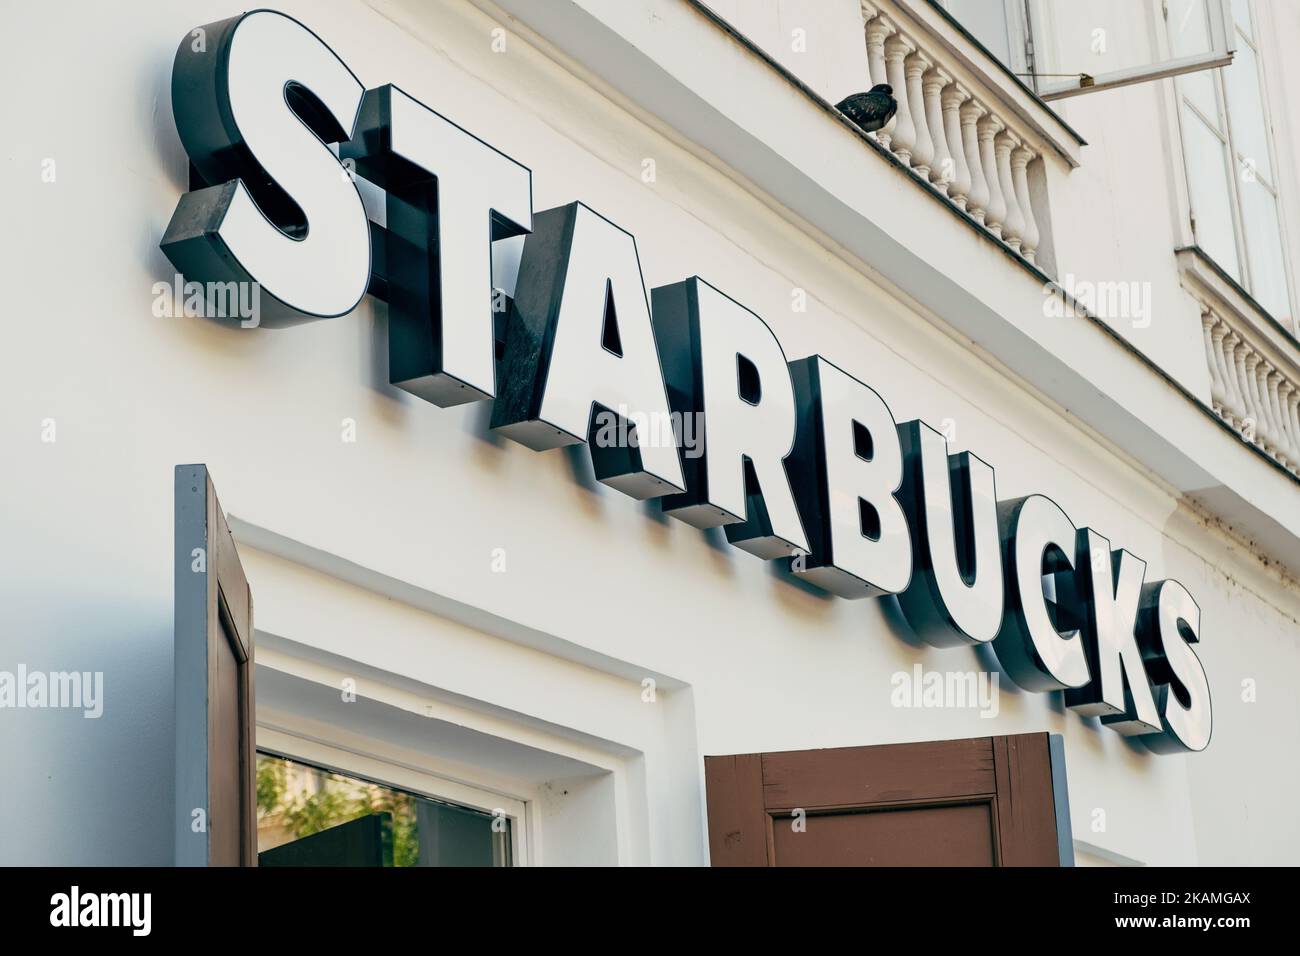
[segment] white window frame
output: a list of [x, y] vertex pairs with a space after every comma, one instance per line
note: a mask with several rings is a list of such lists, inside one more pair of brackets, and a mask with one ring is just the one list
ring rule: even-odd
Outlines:
[[[1178, 155], [1184, 186], [1182, 194], [1185, 199], [1184, 220], [1190, 230], [1191, 241], [1204, 251], [1196, 234], [1196, 212], [1193, 202], [1184, 133], [1184, 107], [1189, 108], [1199, 116], [1227, 148], [1232, 172], [1229, 199], [1239, 271], [1234, 279], [1254, 300], [1256, 291], [1247, 243], [1240, 180], [1242, 165], [1234, 137], [1232, 116], [1229, 108], [1223, 73], [1217, 69], [1210, 74], [1217, 106], [1223, 117], [1223, 133], [1218, 132], [1219, 118], [1207, 118], [1195, 103], [1174, 85], [1174, 106], [1178, 135]], [[1295, 281], [1291, 271], [1284, 202], [1282, 194], [1282, 168], [1279, 163], [1263, 52], [1260, 40], [1260, 18], [1255, 0], [1246, 0], [1251, 20], [1251, 36], [1238, 38], [1235, 20], [1231, 24], [1233, 37], [1239, 42], [1249, 44], [1254, 53], [1271, 177], [1262, 184], [1274, 196], [1290, 316], [1273, 316], [1294, 337], [1300, 338], [1300, 316], [1297, 312]]]
[[[1235, 42], [1236, 35], [1230, 8], [1230, 0], [1207, 0], [1207, 25], [1211, 48], [1210, 52], [1172, 59], [1163, 59], [1151, 64], [1090, 76], [1083, 76], [1049, 84], [1040, 84], [1036, 75], [1034, 85], [1041, 99], [1049, 102], [1055, 100], [1226, 66], [1231, 63], [1236, 49]], [[1028, 24], [1027, 33], [1032, 45], [1035, 28], [1029, 6], [1029, 0], [1025, 0], [1024, 15]], [[1160, 0], [1160, 22], [1167, 22], [1167, 0]], [[1162, 42], [1161, 53], [1168, 49]]]
[[277, 755], [326, 770], [490, 814], [500, 810], [510, 821], [511, 845], [511, 866], [532, 866], [530, 831], [531, 816], [527, 802], [495, 791], [438, 776], [425, 769], [388, 757], [381, 753], [363, 753], [285, 730], [257, 725], [255, 750]]
[[[1211, 52], [1167, 60], [1168, 46], [1161, 41], [1156, 63], [1095, 75], [1085, 75], [1064, 79], [1037, 73], [1039, 53], [1047, 44], [1047, 38], [1038, 33], [1044, 27], [1036, 21], [1031, 6], [1032, 0], [1000, 0], [1004, 5], [1012, 63], [1004, 65], [1028, 84], [1043, 101], [1050, 101], [1225, 66], [1231, 63], [1236, 48], [1230, 0], [1207, 0], [1208, 28]], [[1145, 0], [1161, 4], [1158, 15], [1162, 21], [1167, 17], [1167, 0]], [[949, 0], [933, 0], [951, 15]]]

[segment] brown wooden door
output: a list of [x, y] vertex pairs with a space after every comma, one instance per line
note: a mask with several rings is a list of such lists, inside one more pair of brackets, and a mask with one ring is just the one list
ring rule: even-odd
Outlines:
[[1073, 864], [1061, 737], [1039, 733], [949, 741], [705, 757], [710, 852], [713, 866], [1056, 866]]
[[257, 861], [255, 783], [252, 602], [247, 581], [206, 466], [182, 464], [175, 469], [174, 646], [176, 753], [175, 860], [179, 866], [255, 866]]

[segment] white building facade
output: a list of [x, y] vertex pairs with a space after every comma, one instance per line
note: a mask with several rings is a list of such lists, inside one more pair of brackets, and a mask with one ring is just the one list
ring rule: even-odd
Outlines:
[[[392, 295], [366, 294], [349, 313], [281, 328], [185, 315], [183, 278], [160, 246], [183, 194], [199, 189], [173, 113], [174, 63], [197, 29], [245, 12], [214, 0], [128, 6], [5, 3], [4, 269], [12, 306], [0, 422], [7, 449], [0, 670], [14, 675], [0, 730], [14, 813], [0, 815], [0, 863], [168, 864], [182, 858], [189, 808], [178, 805], [176, 639], [175, 466], [207, 464], [253, 596], [257, 751], [509, 820], [507, 860], [516, 864], [707, 865], [712, 857], [705, 757], [1048, 733], [1060, 736], [1068, 775], [1068, 847], [1076, 863], [1205, 865], [1293, 863], [1300, 849], [1291, 800], [1300, 778], [1300, 522], [1300, 195], [1287, 175], [1300, 155], [1299, 9], [1284, 0], [1005, 5], [888, 0], [338, 0], [276, 4], [332, 50], [367, 91], [391, 84], [529, 171], [531, 216], [577, 201], [629, 234], [656, 323], [663, 289], [696, 276], [763, 320], [790, 363], [817, 354], [878, 394], [898, 424], [919, 420], [994, 470], [998, 501], [1044, 494], [1070, 518], [1145, 563], [1144, 582], [1178, 581], [1200, 611], [1190, 641], [1207, 681], [1213, 736], [1196, 752], [1157, 753], [1051, 692], [1020, 688], [984, 639], [934, 647], [894, 595], [845, 600], [792, 569], [598, 480], [587, 441], [538, 452], [499, 428], [515, 327], [503, 311], [496, 398], [444, 406], [391, 383]], [[833, 105], [882, 81], [893, 85], [900, 112], [885, 130], [863, 135]], [[92, 709], [30, 700], [23, 674], [77, 672], [102, 690]], [[519, 301], [527, 236], [492, 243], [492, 282], [506, 302]], [[354, 176], [372, 224], [393, 229], [380, 187], [343, 147], [342, 183]], [[489, 174], [469, 162], [438, 182], [448, 198]], [[1157, 701], [1180, 697], [1155, 651], [1145, 655]], [[636, 347], [636, 309], [618, 304], [622, 353]], [[320, 272], [314, 290], [343, 280]]]

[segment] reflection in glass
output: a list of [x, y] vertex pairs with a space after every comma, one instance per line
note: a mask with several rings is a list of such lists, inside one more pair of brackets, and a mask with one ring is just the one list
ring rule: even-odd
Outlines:
[[506, 817], [474, 810], [272, 755], [258, 753], [256, 777], [259, 861], [261, 865], [422, 866], [511, 866], [511, 821]]

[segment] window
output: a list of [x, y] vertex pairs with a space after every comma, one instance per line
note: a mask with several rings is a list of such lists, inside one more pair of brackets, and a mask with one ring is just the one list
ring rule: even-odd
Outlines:
[[[1083, 4], [1077, 0], [929, 0], [957, 21], [1002, 63], [1047, 101], [1178, 75], [1190, 74], [1229, 64], [1233, 56], [1227, 0], [1094, 0]], [[1153, 40], [1147, 25], [1158, 9], [1167, 16], [1177, 7], [1181, 18], [1194, 20], [1199, 30], [1185, 35], [1181, 47], [1167, 50]]]
[[260, 866], [511, 866], [511, 818], [453, 804], [267, 753], [258, 753], [256, 781], [258, 861]]
[[1025, 55], [1024, 10], [1022, 0], [942, 0], [941, 6], [1005, 66], [1017, 73], [1027, 72]]
[[[1274, 158], [1255, 27], [1249, 0], [1234, 0], [1231, 7], [1237, 50], [1233, 64], [1218, 70], [1176, 77], [1184, 161], [1187, 175], [1192, 231], [1198, 246], [1284, 326], [1296, 332], [1279, 216], [1278, 171]], [[1176, 53], [1181, 44], [1197, 43], [1198, 32], [1204, 28], [1197, 20], [1193, 0], [1170, 0], [1169, 40]]]

